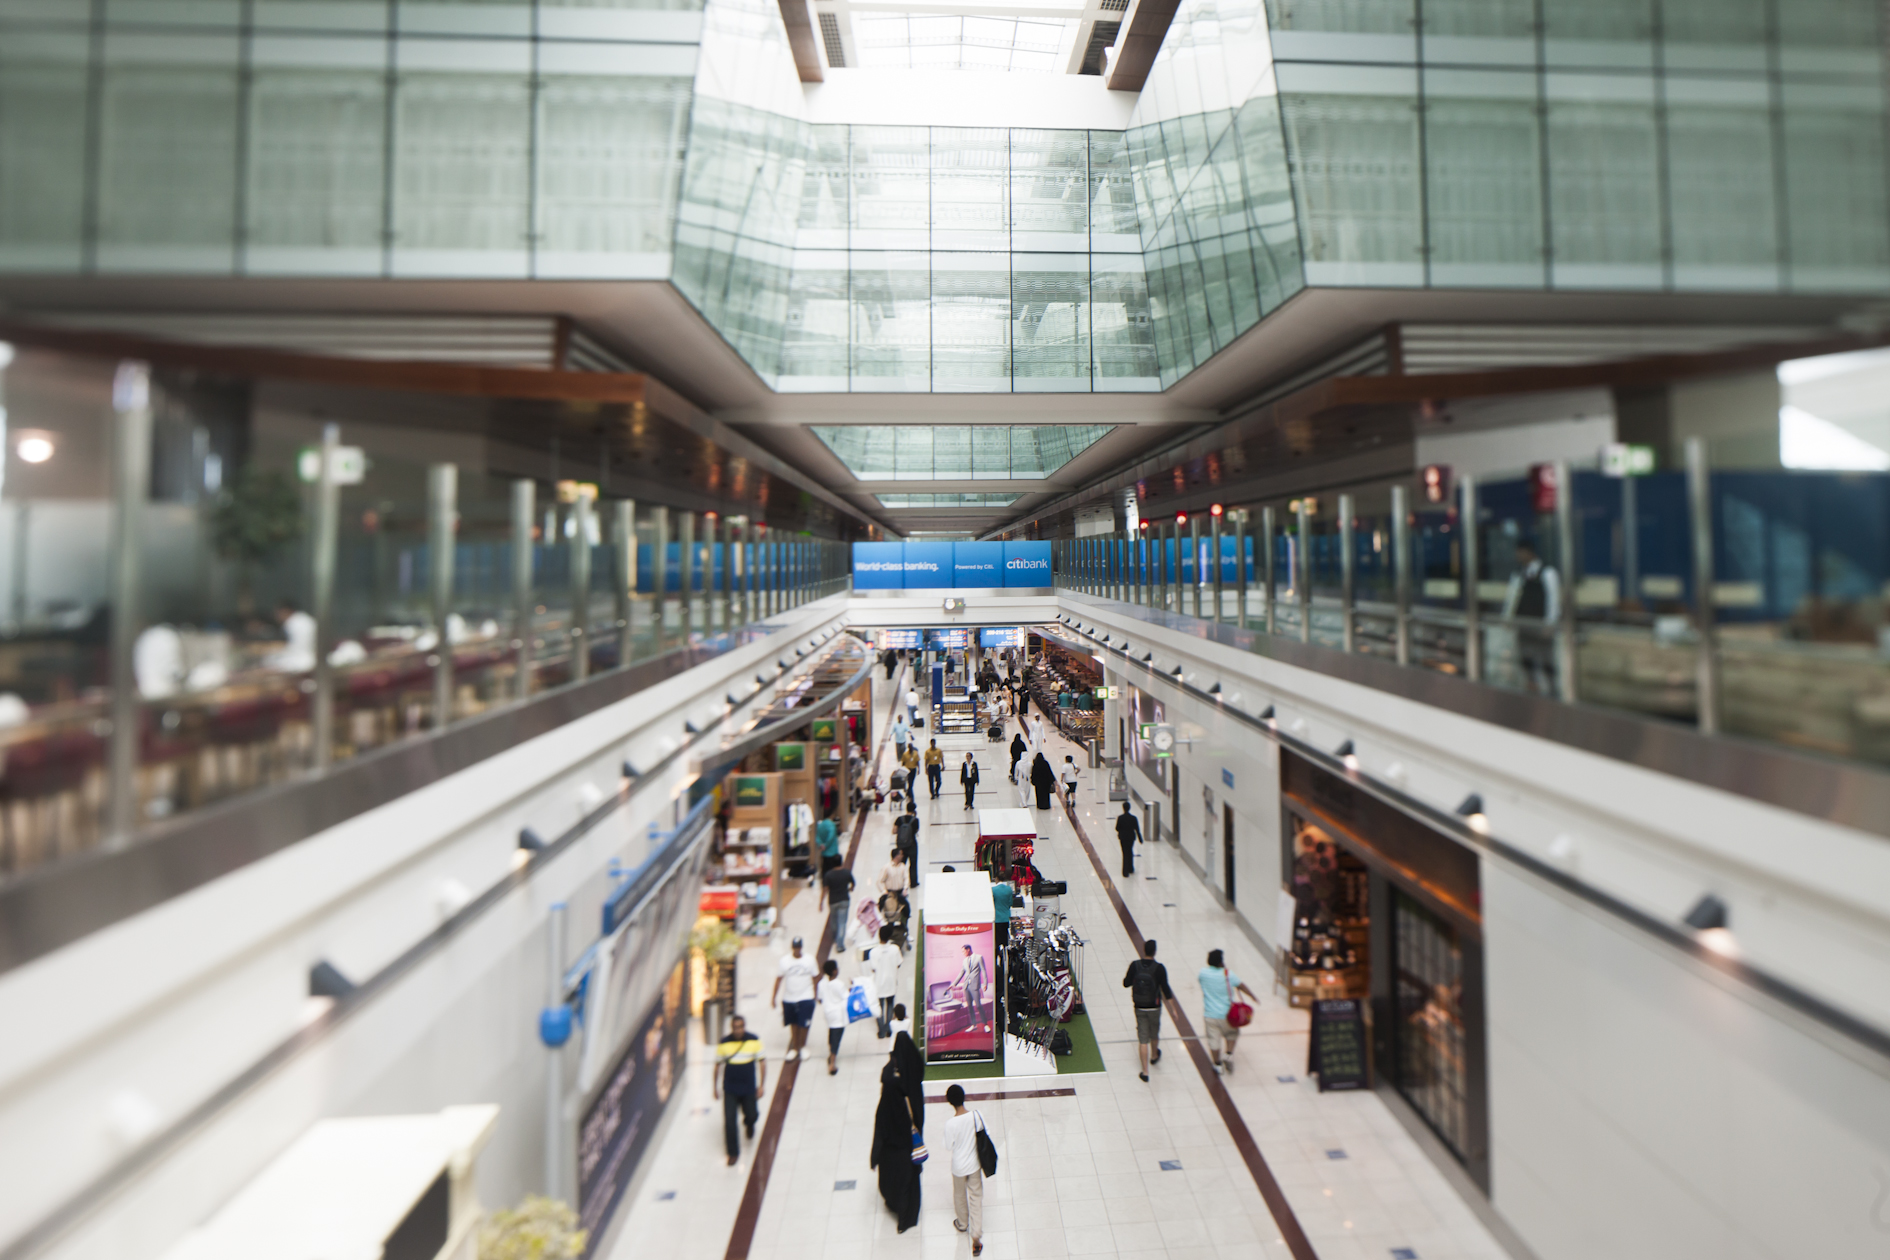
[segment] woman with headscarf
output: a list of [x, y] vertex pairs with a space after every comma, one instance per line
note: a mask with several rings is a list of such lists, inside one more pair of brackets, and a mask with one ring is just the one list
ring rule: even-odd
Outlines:
[[881, 1096], [876, 1113], [870, 1166], [878, 1172], [878, 1187], [885, 1204], [898, 1218], [898, 1232], [902, 1233], [917, 1223], [921, 1198], [921, 1167], [911, 1159], [916, 1136], [923, 1136], [923, 1061], [908, 1032], [899, 1032], [881, 1076]]
[[1017, 763], [1027, 750], [1028, 746], [1023, 729], [1020, 723], [1020, 731], [1014, 736], [1010, 745], [1012, 778], [1015, 778]]
[[1038, 752], [1032, 765], [1030, 776], [1030, 780], [1036, 792], [1036, 808], [1041, 810], [1050, 808], [1052, 794], [1057, 786], [1056, 775], [1049, 762], [1042, 752]]

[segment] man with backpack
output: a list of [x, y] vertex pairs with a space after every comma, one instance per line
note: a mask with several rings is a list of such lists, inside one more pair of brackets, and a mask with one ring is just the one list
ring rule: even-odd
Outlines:
[[1130, 989], [1136, 1022], [1141, 1081], [1148, 1082], [1150, 1063], [1159, 1063], [1161, 1055], [1158, 1042], [1163, 1001], [1174, 997], [1163, 965], [1155, 961], [1157, 942], [1151, 939], [1144, 941], [1144, 957], [1131, 962], [1123, 981], [1123, 987]]
[[908, 798], [906, 812], [898, 816], [895, 823], [895, 845], [904, 852], [911, 885], [916, 888], [919, 884], [918, 873], [918, 834], [920, 823], [916, 813], [916, 802]]

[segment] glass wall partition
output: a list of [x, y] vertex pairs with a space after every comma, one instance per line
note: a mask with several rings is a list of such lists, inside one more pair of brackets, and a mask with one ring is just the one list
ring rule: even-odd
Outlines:
[[[667, 531], [685, 515], [609, 495], [609, 459], [591, 461], [601, 483], [535, 480], [487, 463], [493, 452], [476, 423], [501, 401], [431, 398], [428, 427], [413, 426], [413, 395], [123, 364], [27, 347], [0, 346], [0, 403], [7, 419], [0, 499], [0, 881], [223, 801], [477, 719], [547, 689], [649, 658], [683, 642], [679, 608], [662, 634], [646, 576], [659, 541], [670, 553], [670, 603], [677, 604], [680, 556]], [[712, 537], [694, 517], [695, 629], [739, 633], [747, 618], [728, 615], [726, 524]], [[774, 543], [777, 579], [791, 579], [797, 603], [834, 588], [831, 546], [803, 536], [791, 556]], [[634, 568], [618, 542], [626, 527], [640, 545]]]

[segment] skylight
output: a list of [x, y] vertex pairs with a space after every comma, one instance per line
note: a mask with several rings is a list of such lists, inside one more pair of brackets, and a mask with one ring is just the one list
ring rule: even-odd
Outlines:
[[861, 67], [929, 68], [1045, 72], [1061, 72], [1069, 59], [1080, 21], [996, 16], [866, 12], [855, 10], [851, 19]]
[[985, 426], [860, 425], [842, 426], [815, 426], [811, 430], [861, 481], [1034, 480], [1048, 476], [1111, 431], [1111, 425]]
[[882, 507], [889, 508], [990, 507], [1008, 507], [1021, 496], [1003, 493], [982, 494], [972, 493], [895, 494], [876, 495]]

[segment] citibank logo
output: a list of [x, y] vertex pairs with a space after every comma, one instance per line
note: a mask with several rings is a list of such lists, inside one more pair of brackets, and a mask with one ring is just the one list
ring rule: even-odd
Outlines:
[[1030, 559], [1022, 557], [1009, 559], [1006, 568], [1013, 570], [1049, 569], [1049, 563], [1047, 559]]

